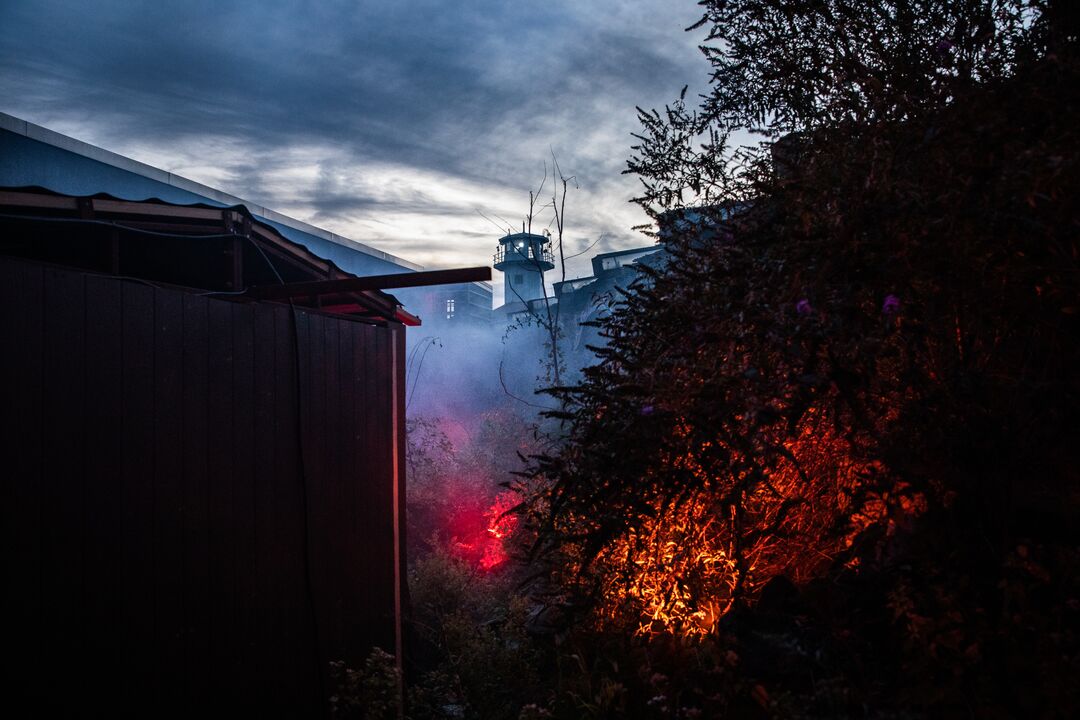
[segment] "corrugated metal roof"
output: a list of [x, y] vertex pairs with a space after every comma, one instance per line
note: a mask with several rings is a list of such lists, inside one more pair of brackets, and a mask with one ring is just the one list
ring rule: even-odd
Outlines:
[[62, 134], [16, 117], [0, 112], [0, 130], [5, 130], [28, 138], [191, 193], [226, 207], [242, 205], [253, 215], [263, 220], [293, 229], [399, 266], [407, 270], [424, 270], [422, 266], [373, 247], [285, 215], [266, 207], [194, 181]]

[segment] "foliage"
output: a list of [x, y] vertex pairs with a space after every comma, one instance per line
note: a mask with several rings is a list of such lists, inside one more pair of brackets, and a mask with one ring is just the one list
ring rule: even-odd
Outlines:
[[533, 452], [533, 433], [521, 415], [504, 408], [490, 410], [470, 424], [467, 432], [449, 418], [411, 417], [407, 426], [408, 508], [410, 529], [409, 578], [412, 611], [409, 623], [409, 718], [517, 718], [520, 709], [532, 704], [536, 712], [543, 711], [535, 643], [525, 630], [529, 609], [526, 599], [513, 593], [516, 575], [509, 562], [508, 542], [518, 518], [507, 514], [516, 500], [498, 485], [520, 466], [522, 453]]
[[858, 3], [829, 0], [798, 2], [770, 0], [707, 0], [700, 24], [710, 28], [705, 53], [713, 69], [712, 89], [703, 107], [706, 116], [726, 128], [765, 130], [775, 137], [780, 133], [824, 127], [865, 126], [880, 122], [903, 122], [939, 109], [960, 96], [972, 85], [1011, 75], [1021, 63], [1031, 62], [1045, 47], [1041, 35], [1046, 2], [1042, 0], [986, 0], [941, 2], [937, 0], [869, 0]]
[[[536, 452], [534, 433], [528, 422], [518, 413], [507, 408], [494, 408], [469, 420], [468, 430], [452, 418], [417, 416], [409, 418], [406, 429], [407, 495], [407, 521], [410, 535], [409, 558], [414, 560], [436, 549], [458, 549], [462, 554], [482, 556], [489, 537], [490, 513], [500, 491], [499, 484], [520, 468], [520, 455]], [[452, 442], [448, 433], [454, 434], [456, 442]]]
[[538, 653], [525, 629], [528, 611], [525, 599], [512, 594], [512, 581], [505, 575], [484, 573], [445, 552], [435, 551], [416, 563], [410, 575], [413, 609], [413, 625], [416, 630], [418, 662], [423, 668], [411, 691], [410, 716], [416, 718], [480, 717], [516, 719], [522, 707], [539, 699]]
[[[894, 702], [932, 712], [1032, 712], [1057, 702], [1076, 708], [1067, 679], [1076, 669], [1075, 596], [1020, 566], [1019, 548], [1041, 547], [1057, 573], [1075, 577], [1077, 559], [1065, 540], [1079, 508], [1076, 492], [1080, 285], [1078, 236], [1080, 67], [1076, 26], [1061, 4], [1023, 1], [868, 3], [705, 0], [714, 83], [696, 111], [681, 102], [661, 113], [642, 113], [643, 131], [629, 168], [644, 181], [640, 203], [658, 219], [669, 262], [651, 271], [599, 326], [608, 343], [579, 386], [554, 389], [569, 436], [560, 450], [537, 458], [531, 473], [545, 484], [533, 512], [537, 556], [548, 562], [548, 599], [570, 617], [584, 612], [601, 631], [635, 630], [661, 644], [690, 634], [784, 658], [821, 651], [813, 662], [833, 689], [804, 685], [797, 670], [777, 674], [786, 685], [746, 689], [740, 682], [768, 675], [743, 664], [731, 692], [767, 713], [838, 716], [852, 713], [854, 699], [881, 709]], [[1051, 640], [1035, 641], [1033, 615], [1006, 612], [1014, 594], [1034, 601], [1049, 619]], [[787, 577], [796, 608], [766, 613], [752, 607]], [[1047, 673], [1010, 692], [1010, 671], [1020, 671], [1012, 652]], [[731, 132], [749, 128], [776, 142], [734, 150], [726, 146]], [[763, 642], [761, 622], [779, 624], [777, 644]], [[865, 676], [842, 659], [845, 652], [866, 662]], [[818, 581], [841, 585], [849, 597], [823, 590]]]
[[360, 670], [349, 669], [343, 661], [330, 662], [330, 677], [335, 689], [330, 698], [331, 716], [335, 718], [365, 720], [392, 720], [396, 718], [400, 702], [400, 677], [394, 656], [378, 648], [374, 648]]
[[901, 124], [939, 112], [976, 87], [1012, 75], [1076, 36], [1077, 24], [1066, 3], [1049, 0], [904, 0], [871, 0], [855, 3], [833, 0], [795, 2], [788, 0], [702, 0], [706, 12], [692, 29], [709, 28], [703, 51], [712, 68], [710, 88], [698, 109], [687, 109], [684, 96], [664, 113], [638, 110], [643, 130], [627, 169], [643, 182], [642, 206], [653, 215], [666, 208], [756, 196], [759, 189], [753, 171], [764, 146], [730, 149], [727, 144], [732, 131], [746, 131], [776, 140], [789, 133], [811, 134], [826, 127], [836, 132], [843, 145], [869, 128]]

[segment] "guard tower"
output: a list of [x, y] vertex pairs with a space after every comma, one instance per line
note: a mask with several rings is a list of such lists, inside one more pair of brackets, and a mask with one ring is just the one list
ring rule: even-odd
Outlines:
[[494, 258], [494, 268], [504, 273], [504, 303], [508, 305], [543, 297], [542, 273], [554, 268], [553, 256], [549, 245], [551, 240], [546, 236], [522, 232], [508, 235], [500, 239]]

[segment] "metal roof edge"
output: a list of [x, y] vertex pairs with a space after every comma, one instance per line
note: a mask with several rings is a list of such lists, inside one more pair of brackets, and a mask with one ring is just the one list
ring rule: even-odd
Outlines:
[[591, 259], [606, 258], [635, 253], [652, 252], [662, 249], [661, 245], [658, 243], [653, 245], [611, 251], [595, 254]]
[[0, 111], [0, 130], [6, 130], [63, 150], [202, 196], [226, 206], [244, 205], [254, 215], [411, 270], [424, 270], [423, 266], [362, 243], [326, 230], [225, 192], [57, 132]]

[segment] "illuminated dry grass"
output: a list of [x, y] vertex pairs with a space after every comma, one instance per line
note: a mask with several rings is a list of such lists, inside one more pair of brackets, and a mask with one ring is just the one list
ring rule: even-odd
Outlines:
[[694, 493], [676, 502], [663, 497], [652, 501], [653, 513], [606, 546], [592, 565], [601, 594], [596, 616], [600, 626], [628, 626], [641, 635], [667, 633], [694, 636], [709, 634], [740, 597], [751, 599], [772, 578], [782, 574], [799, 583], [821, 573], [858, 533], [875, 524], [894, 524], [897, 517], [922, 510], [921, 500], [898, 493], [864, 492], [871, 479], [881, 477], [883, 467], [854, 460], [847, 443], [839, 438], [827, 419], [809, 412], [760, 479], [748, 481], [747, 472], [725, 473], [702, 465], [709, 443], [667, 459], [664, 466], [696, 474], [698, 482]]
[[725, 530], [727, 523], [716, 517], [706, 501], [697, 499], [684, 503], [661, 519], [652, 519], [639, 529], [628, 532], [598, 557], [598, 566], [602, 568], [600, 616], [602, 622], [620, 623], [629, 618], [637, 617], [636, 633], [673, 632], [695, 634], [708, 632], [714, 627], [716, 620], [729, 610], [739, 574], [735, 561], [731, 534]]

